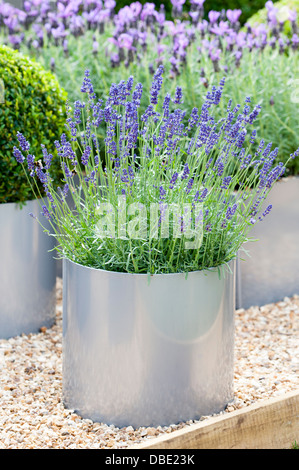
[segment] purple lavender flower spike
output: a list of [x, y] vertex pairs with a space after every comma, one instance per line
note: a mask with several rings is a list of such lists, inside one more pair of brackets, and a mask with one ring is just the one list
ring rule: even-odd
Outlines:
[[292, 48], [293, 50], [297, 50], [299, 45], [299, 38], [297, 34], [293, 34], [291, 41], [292, 41]]
[[21, 152], [18, 148], [14, 146], [13, 150], [13, 154], [16, 159], [18, 163], [23, 163], [25, 160], [25, 158]]
[[201, 193], [199, 200], [199, 202], [203, 202], [203, 201], [206, 197], [208, 193], [208, 189], [206, 188], [204, 188]]
[[190, 4], [194, 7], [198, 8], [202, 8], [205, 1], [206, 0], [190, 0]]
[[46, 170], [50, 169], [51, 164], [53, 157], [53, 155], [48, 153], [46, 148], [44, 144], [41, 144], [41, 145], [45, 167]]
[[49, 220], [53, 219], [52, 218], [52, 217], [48, 209], [44, 204], [42, 207], [42, 214]]
[[184, 167], [184, 169], [183, 173], [181, 177], [182, 180], [186, 179], [190, 173], [190, 170], [187, 162]]
[[61, 162], [63, 163], [61, 165], [66, 177], [67, 178], [71, 178], [73, 175], [71, 171], [69, 169], [65, 162]]
[[229, 9], [226, 11], [226, 15], [229, 21], [233, 24], [237, 23], [241, 14], [242, 14], [242, 10], [238, 9], [234, 10]]
[[28, 169], [30, 172], [30, 176], [34, 176], [35, 166], [35, 156], [28, 153], [27, 156], [27, 163]]
[[220, 16], [220, 12], [215, 11], [211, 10], [212, 11], [209, 11], [208, 15], [210, 23], [213, 24], [217, 21]]
[[233, 206], [228, 208], [226, 214], [226, 220], [231, 220], [235, 213], [237, 208], [237, 204], [235, 203]]
[[173, 4], [172, 14], [174, 18], [179, 18], [182, 13], [182, 9], [183, 5], [185, 2], [185, 0], [171, 0], [172, 6]]
[[224, 21], [220, 21], [219, 25], [215, 23], [212, 24], [211, 31], [212, 33], [218, 36], [223, 36], [229, 33], [230, 33], [230, 28], [228, 22]]
[[154, 76], [153, 83], [152, 83], [150, 95], [151, 95], [151, 101], [150, 99], [151, 104], [157, 104], [158, 102], [158, 96], [162, 86], [164, 69], [163, 65], [160, 65], [157, 70]]
[[52, 72], [56, 71], [55, 70], [55, 59], [52, 57], [50, 60], [50, 67]]
[[43, 168], [37, 167], [35, 171], [37, 176], [41, 183], [45, 186], [47, 186], [49, 182], [49, 177], [48, 173], [46, 173], [41, 169]]
[[288, 19], [292, 22], [296, 21], [297, 17], [297, 11], [295, 10], [291, 10], [289, 11], [289, 15]]
[[112, 68], [114, 68], [118, 66], [119, 66], [120, 62], [120, 58], [119, 54], [115, 53], [112, 53], [110, 59]]
[[178, 87], [176, 88], [175, 97], [173, 101], [175, 104], [179, 104], [182, 103], [183, 94], [182, 93], [182, 88], [180, 87]]
[[114, 9], [116, 5], [116, 1], [114, 0], [105, 0], [105, 8], [111, 10], [113, 10]]
[[17, 136], [21, 150], [24, 151], [29, 151], [30, 147], [30, 145], [29, 143], [22, 134], [18, 131], [17, 134]]
[[190, 11], [189, 14], [192, 20], [192, 23], [195, 25], [197, 25], [198, 22], [200, 17], [200, 12], [198, 11]]
[[176, 171], [172, 176], [172, 177], [169, 184], [169, 188], [172, 189], [173, 189], [178, 177], [178, 173]]
[[132, 94], [132, 103], [135, 104], [136, 107], [139, 107], [140, 105], [141, 97], [142, 99], [143, 86], [141, 83], [137, 83], [134, 90]]
[[186, 193], [189, 194], [192, 188], [194, 181], [194, 179], [192, 178], [190, 178], [187, 185], [186, 189]]
[[222, 189], [226, 190], [228, 187], [232, 179], [232, 177], [230, 176], [226, 176], [228, 177], [224, 177], [222, 181], [221, 189]]
[[91, 148], [90, 146], [86, 146], [86, 147], [83, 153], [82, 152], [81, 160], [82, 164], [86, 166], [88, 163], [89, 158], [91, 153]]
[[95, 99], [95, 95], [92, 83], [89, 77], [90, 75], [90, 74], [89, 70], [86, 70], [82, 85], [81, 90], [82, 93], [86, 93], [88, 94], [90, 99]]
[[166, 194], [166, 190], [162, 187], [164, 186], [160, 186], [159, 190], [160, 200], [166, 199], [165, 198]]
[[119, 48], [129, 49], [133, 49], [133, 38], [130, 34], [124, 33], [120, 35], [118, 39], [117, 44]]
[[270, 205], [272, 204], [268, 205], [266, 209], [263, 213], [262, 216], [259, 217], [260, 222], [261, 221], [269, 214], [272, 209], [272, 205]]
[[121, 181], [125, 183], [128, 183], [129, 181], [129, 176], [127, 171], [124, 167], [121, 177]]

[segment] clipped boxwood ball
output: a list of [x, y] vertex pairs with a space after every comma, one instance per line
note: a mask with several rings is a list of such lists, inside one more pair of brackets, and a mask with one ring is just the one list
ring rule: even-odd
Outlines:
[[22, 54], [7, 47], [0, 45], [0, 203], [13, 202], [22, 202], [35, 198], [21, 165], [17, 163], [13, 154], [13, 148], [18, 145], [17, 132], [21, 132], [30, 144], [30, 153], [36, 156], [36, 159], [40, 159], [42, 154], [41, 143], [53, 154], [53, 170], [55, 167], [55, 175], [54, 182], [60, 183], [61, 178], [59, 157], [53, 151], [53, 141], [58, 140], [65, 129], [66, 101], [68, 95], [60, 86], [56, 78], [50, 73], [44, 70], [42, 66]]

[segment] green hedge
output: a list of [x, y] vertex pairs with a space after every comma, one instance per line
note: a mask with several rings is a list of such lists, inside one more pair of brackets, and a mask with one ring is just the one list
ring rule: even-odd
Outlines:
[[[60, 86], [56, 78], [50, 73], [44, 70], [40, 64], [5, 46], [0, 46], [0, 78], [2, 99], [0, 101], [0, 203], [11, 202], [21, 202], [32, 199], [33, 195], [21, 165], [17, 163], [13, 154], [13, 147], [19, 145], [16, 135], [18, 130], [30, 143], [30, 153], [35, 155], [38, 160], [42, 156], [41, 144], [53, 147], [53, 141], [59, 138], [64, 129], [65, 117], [66, 92]], [[54, 155], [53, 163], [56, 177], [58, 183], [60, 176], [60, 163], [57, 156]]]

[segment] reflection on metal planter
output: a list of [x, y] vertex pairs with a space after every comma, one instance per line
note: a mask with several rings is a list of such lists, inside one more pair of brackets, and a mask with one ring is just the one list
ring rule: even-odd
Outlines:
[[75, 410], [83, 417], [120, 427], [131, 425], [135, 427], [163, 425], [199, 418], [200, 416], [221, 411], [233, 397], [235, 277], [235, 261], [230, 262], [231, 272], [224, 272], [219, 278], [217, 270], [191, 272], [186, 278], [184, 274], [153, 275], [117, 273], [85, 267], [64, 259], [63, 271], [63, 401], [65, 406]]
[[259, 241], [248, 243], [245, 248], [249, 251], [250, 257], [244, 254], [239, 254], [244, 260], [239, 261], [237, 273], [236, 307], [245, 309], [251, 306], [260, 306], [281, 300], [286, 296], [290, 297], [299, 292], [299, 177], [290, 177], [282, 179], [275, 184], [264, 205], [263, 210], [270, 204], [274, 205], [271, 211], [264, 220], [258, 223], [253, 229], [250, 235]]
[[38, 216], [41, 211], [37, 200], [27, 202], [25, 206], [20, 209], [17, 203], [5, 203], [0, 205], [0, 257], [1, 261], [0, 270], [0, 338], [7, 338], [19, 335], [37, 332], [42, 326], [51, 327], [55, 320], [56, 288], [56, 263], [50, 250], [54, 248], [54, 238], [46, 235], [36, 220], [32, 219], [29, 215], [30, 211]]

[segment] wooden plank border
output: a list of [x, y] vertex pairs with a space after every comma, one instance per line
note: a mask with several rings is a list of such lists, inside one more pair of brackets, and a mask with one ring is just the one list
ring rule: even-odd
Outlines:
[[144, 443], [130, 447], [137, 449], [290, 449], [294, 442], [299, 443], [299, 391], [288, 393], [281, 397], [277, 397], [262, 401], [238, 410], [220, 416], [209, 418], [205, 421], [190, 426], [167, 435], [151, 439]]

